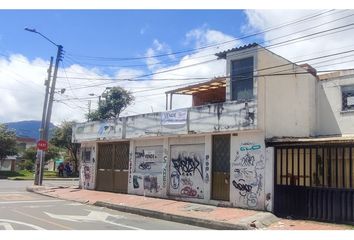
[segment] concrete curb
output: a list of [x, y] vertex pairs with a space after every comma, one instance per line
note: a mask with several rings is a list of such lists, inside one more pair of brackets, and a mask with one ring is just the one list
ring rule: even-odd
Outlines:
[[97, 206], [104, 207], [120, 211], [144, 216], [154, 218], [170, 221], [193, 225], [197, 226], [202, 227], [219, 230], [250, 230], [254, 229], [246, 224], [242, 223], [233, 224], [217, 221], [208, 220], [190, 217], [183, 216], [172, 214], [151, 210], [138, 208], [127, 206], [115, 204], [100, 201], [96, 201], [93, 205]]

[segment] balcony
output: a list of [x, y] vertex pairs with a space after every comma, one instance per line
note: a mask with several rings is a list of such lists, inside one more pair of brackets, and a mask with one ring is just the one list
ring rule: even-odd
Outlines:
[[182, 109], [178, 109], [170, 111], [143, 114], [125, 117], [113, 120], [97, 122], [90, 122], [78, 124], [73, 128], [73, 142], [104, 140], [132, 139], [156, 136], [172, 136], [194, 134], [213, 133], [218, 132], [250, 130], [257, 129], [257, 111], [256, 100], [251, 100], [246, 102], [229, 101], [205, 105]]

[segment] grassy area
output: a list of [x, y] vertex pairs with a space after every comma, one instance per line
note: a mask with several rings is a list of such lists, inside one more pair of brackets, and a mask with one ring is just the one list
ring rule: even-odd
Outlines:
[[[25, 170], [21, 170], [16, 172], [5, 171], [1, 171], [0, 174], [0, 179], [3, 178], [7, 178], [13, 180], [34, 180], [34, 173], [31, 171]], [[57, 178], [57, 172], [53, 171], [44, 171], [44, 178]]]

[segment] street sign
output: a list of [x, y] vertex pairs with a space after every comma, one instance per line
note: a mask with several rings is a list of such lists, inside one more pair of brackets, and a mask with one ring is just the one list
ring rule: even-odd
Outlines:
[[37, 143], [37, 148], [38, 150], [42, 150], [46, 151], [48, 149], [48, 145], [47, 141], [43, 140], [39, 140]]

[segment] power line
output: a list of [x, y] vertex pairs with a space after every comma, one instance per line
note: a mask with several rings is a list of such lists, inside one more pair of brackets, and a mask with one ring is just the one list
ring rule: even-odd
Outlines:
[[[107, 57], [87, 56], [77, 55], [68, 53], [68, 55], [72, 56], [83, 57], [88, 59], [113, 60], [117, 61], [138, 60], [152, 58], [156, 58], [161, 57], [175, 55], [183, 53], [191, 52], [199, 50], [213, 47], [221, 45], [243, 39], [258, 35], [263, 34], [267, 32], [282, 28], [287, 26], [305, 21], [326, 14], [326, 13], [334, 11], [334, 9], [333, 9], [322, 12], [316, 13], [315, 15], [311, 15], [307, 17], [302, 17], [294, 22], [294, 21], [280, 25], [281, 26], [272, 27], [268, 29], [258, 32], [244, 36], [243, 36], [219, 43], [206, 45], [196, 48], [184, 50], [176, 51], [171, 53], [161, 54], [151, 56], [137, 57], [119, 57], [121, 58], [113, 57]], [[348, 10], [343, 10], [346, 11]]]
[[[324, 34], [318, 37], [328, 36], [327, 35], [336, 33], [338, 32], [331, 33], [327, 33], [331, 31], [349, 27], [354, 25], [354, 23], [350, 23], [352, 24], [349, 24], [333, 28], [314, 33], [299, 37], [288, 40], [274, 44], [267, 46], [267, 48], [272, 48], [280, 45], [283, 44], [282, 46], [289, 44], [291, 44], [288, 42], [291, 42], [320, 34]], [[179, 70], [184, 68], [191, 67], [210, 62], [214, 61], [217, 59], [214, 59], [210, 60], [180, 67], [165, 70], [152, 73], [148, 74], [141, 75], [131, 79], [138, 79], [144, 77], [151, 76], [163, 73]], [[255, 49], [251, 49], [251, 50], [246, 51], [238, 55], [247, 54], [257, 51]], [[346, 31], [351, 29], [346, 29], [342, 31]], [[94, 86], [99, 86], [99, 84], [95, 85], [91, 85]], [[122, 80], [126, 80], [128, 79], [124, 79]]]

